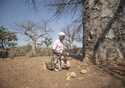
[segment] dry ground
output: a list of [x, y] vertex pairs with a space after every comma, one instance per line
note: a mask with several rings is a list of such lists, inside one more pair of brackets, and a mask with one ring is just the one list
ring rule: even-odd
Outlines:
[[[0, 88], [125, 88], [120, 86], [122, 86], [121, 81], [100, 70], [96, 67], [92, 65], [88, 66], [82, 65], [84, 64], [74, 59], [70, 60], [71, 64], [71, 69], [67, 71], [68, 70], [64, 70], [59, 72], [50, 71], [44, 68], [44, 64], [43, 63], [48, 61], [50, 59], [47, 57], [35, 57], [31, 58], [23, 57], [18, 57], [14, 59], [8, 59], [0, 60]], [[74, 72], [76, 73], [76, 77], [75, 78], [71, 78], [71, 80], [66, 80], [66, 74], [70, 72]], [[88, 72], [85, 74], [80, 74], [80, 70], [87, 68]]]

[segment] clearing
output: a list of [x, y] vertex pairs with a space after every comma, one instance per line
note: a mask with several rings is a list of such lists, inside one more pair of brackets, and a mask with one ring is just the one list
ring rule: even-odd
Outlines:
[[[71, 65], [71, 69], [58, 72], [50, 71], [46, 69], [45, 70], [45, 65], [44, 63], [49, 61], [50, 58], [48, 57], [34, 57], [30, 58], [26, 57], [17, 57], [14, 59], [0, 59], [0, 88], [124, 88], [120, 80], [119, 80], [115, 78], [103, 71], [97, 68], [96, 66], [92, 65], [83, 65], [83, 63], [78, 61], [79, 60], [71, 59], [70, 61]], [[66, 74], [71, 72], [75, 72], [76, 76], [68, 80], [66, 78]], [[83, 69], [87, 70], [87, 73], [83, 74], [80, 73], [81, 69], [85, 70]]]

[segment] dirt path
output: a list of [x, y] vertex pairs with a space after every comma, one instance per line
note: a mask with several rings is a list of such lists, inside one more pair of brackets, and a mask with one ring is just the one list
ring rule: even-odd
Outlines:
[[[87, 66], [87, 69], [88, 72], [85, 74], [80, 74], [81, 69], [82, 69], [86, 68], [83, 64], [78, 61], [74, 60], [70, 60], [70, 61], [72, 65], [71, 69], [67, 71], [68, 70], [59, 71], [61, 72], [56, 72], [45, 70], [43, 66], [44, 66], [43, 63], [44, 62], [48, 61], [48, 57], [27, 58], [25, 58], [27, 57], [19, 57], [15, 59], [12, 59], [0, 60], [0, 88], [125, 88], [120, 86], [122, 86], [121, 81], [116, 79], [104, 72], [98, 69], [94, 66]], [[66, 80], [66, 74], [71, 72], [75, 72], [76, 73], [76, 77], [75, 78], [71, 78], [71, 80]]]

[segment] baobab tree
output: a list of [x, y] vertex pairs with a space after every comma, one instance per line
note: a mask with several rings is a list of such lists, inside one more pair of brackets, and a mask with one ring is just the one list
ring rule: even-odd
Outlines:
[[31, 46], [32, 44], [32, 54], [35, 55], [36, 55], [36, 51], [37, 41], [39, 38], [43, 38], [41, 39], [46, 38], [46, 34], [47, 36], [49, 31], [50, 31], [47, 27], [47, 23], [45, 22], [43, 22], [41, 26], [38, 25], [30, 21], [27, 22], [17, 26], [20, 27], [20, 31], [19, 29], [20, 33], [21, 33], [28, 37], [32, 42]]

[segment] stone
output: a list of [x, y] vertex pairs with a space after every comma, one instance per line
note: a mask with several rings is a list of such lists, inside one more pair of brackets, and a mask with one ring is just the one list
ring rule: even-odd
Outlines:
[[71, 80], [71, 78], [75, 78], [77, 76], [75, 72], [70, 72], [66, 74], [66, 80]]
[[85, 78], [83, 77], [80, 77], [76, 79], [80, 80], [83, 80]]
[[46, 68], [46, 63], [44, 62], [42, 62], [42, 70], [44, 70], [45, 72]]
[[84, 74], [88, 72], [86, 69], [83, 69], [79, 72], [82, 74]]

